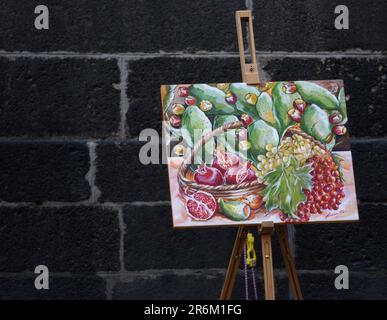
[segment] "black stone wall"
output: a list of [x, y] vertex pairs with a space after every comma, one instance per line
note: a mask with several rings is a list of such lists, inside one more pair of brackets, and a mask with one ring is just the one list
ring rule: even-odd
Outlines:
[[[138, 142], [138, 134], [145, 128], [161, 129], [159, 85], [165, 83], [241, 81], [236, 38], [234, 11], [247, 8], [253, 10], [257, 53], [262, 78], [269, 80], [342, 78], [345, 83], [348, 102], [350, 129], [360, 213], [360, 223], [348, 224], [296, 226], [295, 231], [296, 260], [305, 299], [387, 298], [387, 218], [387, 103], [387, 36], [386, 19], [387, 5], [385, 1], [348, 0], [350, 29], [338, 31], [334, 27], [336, 1], [301, 1], [189, 0], [42, 1], [50, 9], [50, 29], [38, 31], [34, 27], [34, 8], [41, 2], [28, 0], [3, 0], [0, 6], [0, 299], [55, 299], [218, 298], [236, 229], [218, 228], [194, 230], [172, 230], [166, 166], [159, 165], [143, 166], [138, 159], [138, 152], [144, 142]], [[288, 298], [288, 285], [278, 247], [274, 244], [278, 298]], [[334, 287], [334, 267], [342, 263], [350, 269], [350, 289], [338, 291]], [[50, 271], [50, 290], [34, 289], [34, 267], [40, 264], [47, 265]], [[243, 286], [240, 278], [235, 293], [235, 298], [243, 298]], [[262, 278], [258, 287], [262, 294]]]

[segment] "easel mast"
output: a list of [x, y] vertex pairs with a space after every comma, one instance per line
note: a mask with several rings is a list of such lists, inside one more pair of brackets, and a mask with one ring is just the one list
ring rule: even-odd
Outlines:
[[[256, 58], [255, 44], [252, 21], [252, 15], [250, 10], [236, 11], [236, 20], [238, 43], [240, 58], [242, 77], [244, 83], [251, 84], [256, 84], [260, 82]], [[258, 228], [261, 238], [265, 295], [265, 300], [275, 300], [275, 295], [274, 276], [272, 254], [271, 237], [275, 229], [273, 221], [264, 221]], [[247, 226], [239, 226], [236, 238], [234, 244], [220, 298], [222, 300], [227, 300], [231, 299], [237, 273], [238, 273], [240, 262], [247, 235]], [[288, 275], [293, 295], [296, 300], [302, 299], [302, 295], [297, 275], [293, 258], [288, 241], [286, 225], [280, 225], [276, 227], [279, 237], [280, 247]], [[248, 21], [249, 45], [251, 59], [251, 63], [246, 63], [245, 56], [245, 50], [243, 42], [242, 21]]]

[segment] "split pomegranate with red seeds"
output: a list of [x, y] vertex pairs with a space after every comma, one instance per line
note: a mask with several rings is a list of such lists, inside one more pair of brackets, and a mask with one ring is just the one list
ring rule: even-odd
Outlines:
[[247, 182], [256, 180], [257, 178], [255, 171], [251, 168], [252, 164], [249, 162], [247, 162], [239, 166], [230, 167], [225, 173], [224, 178], [226, 184], [240, 184], [244, 182]]
[[229, 152], [225, 152], [218, 150], [215, 155], [215, 157], [213, 161], [212, 166], [217, 169], [223, 174], [225, 173], [228, 168], [239, 165], [239, 158], [236, 154]]
[[218, 212], [218, 204], [214, 196], [207, 192], [202, 191], [198, 191], [192, 194], [185, 194], [186, 202], [185, 207], [187, 212], [189, 216], [195, 220], [204, 221], [208, 220], [214, 216], [214, 214]]

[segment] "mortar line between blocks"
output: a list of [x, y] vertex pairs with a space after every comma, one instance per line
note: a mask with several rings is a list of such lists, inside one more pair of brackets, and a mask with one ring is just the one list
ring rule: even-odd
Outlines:
[[[57, 58], [61, 59], [70, 58], [93, 59], [121, 59], [125, 61], [160, 58], [168, 58], [172, 57], [179, 58], [239, 58], [239, 52], [215, 51], [208, 51], [200, 50], [190, 53], [183, 51], [167, 52], [163, 51], [155, 52], [134, 52], [110, 53], [94, 52], [96, 53], [84, 52], [61, 51], [41, 52], [17, 51], [8, 51], [0, 50], [0, 57], [5, 57], [10, 59], [23, 58], [35, 58], [48, 59]], [[285, 58], [315, 58], [319, 59], [334, 58], [386, 58], [386, 51], [380, 51], [356, 49], [351, 49], [342, 51], [318, 51], [314, 52], [280, 51], [274, 51], [256, 50], [257, 57], [276, 58], [280, 59]]]
[[124, 247], [126, 229], [126, 225], [124, 221], [123, 213], [123, 209], [119, 207], [118, 212], [118, 218], [120, 233], [120, 243], [119, 254], [120, 268], [121, 272], [125, 272], [126, 271], [125, 267], [124, 256], [125, 245]]
[[96, 174], [97, 170], [96, 165], [97, 156], [96, 149], [96, 143], [94, 142], [89, 142], [87, 143], [89, 150], [90, 165], [88, 173], [86, 175], [86, 180], [88, 181], [90, 189], [90, 193], [89, 202], [94, 204], [97, 203], [99, 198], [101, 194], [101, 192], [95, 183], [96, 181]]
[[128, 62], [123, 58], [118, 58], [118, 66], [120, 73], [120, 82], [119, 86], [120, 94], [120, 117], [119, 134], [119, 138], [123, 140], [130, 138], [129, 129], [127, 122], [127, 113], [129, 110], [129, 102], [127, 94], [127, 89], [129, 70]]

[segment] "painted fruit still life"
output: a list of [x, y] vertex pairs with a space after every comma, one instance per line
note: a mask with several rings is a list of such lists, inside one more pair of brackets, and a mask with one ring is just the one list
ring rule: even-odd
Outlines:
[[358, 213], [351, 153], [347, 128], [347, 110], [343, 82], [339, 80], [322, 80], [318, 81], [291, 81], [263, 82], [253, 86], [242, 83], [225, 83], [162, 85], [163, 125], [165, 146], [168, 151], [168, 165], [173, 221], [174, 227], [184, 227], [251, 224], [258, 224], [265, 220], [277, 223], [295, 223], [349, 221], [358, 220]]

